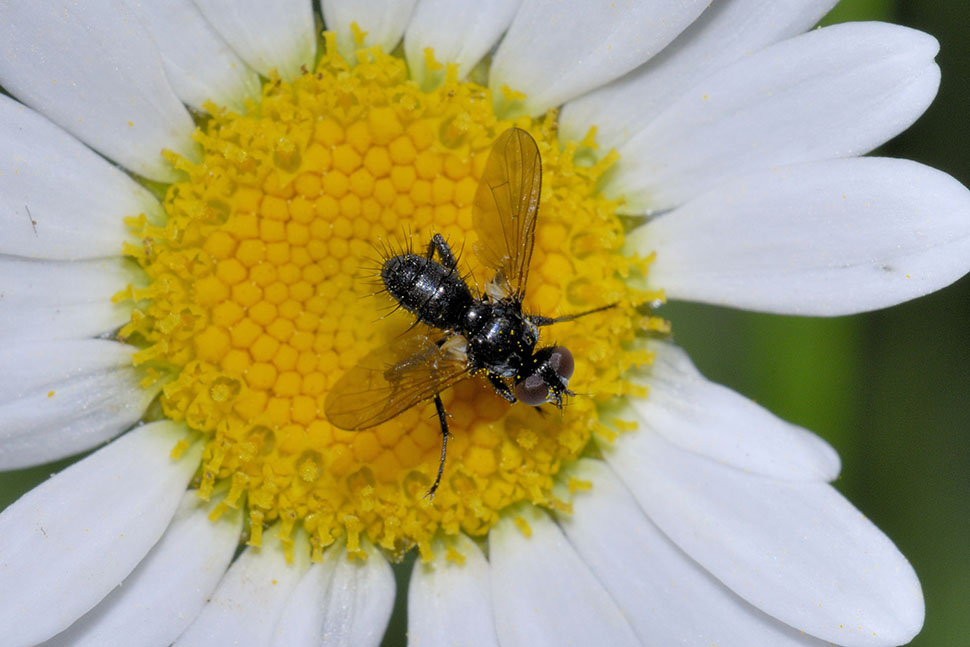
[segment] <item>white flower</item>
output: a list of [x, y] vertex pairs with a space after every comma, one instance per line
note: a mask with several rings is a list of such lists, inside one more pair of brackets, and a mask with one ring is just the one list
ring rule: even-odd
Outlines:
[[[136, 302], [110, 300], [124, 286], [145, 287], [146, 276], [120, 253], [131, 240], [123, 219], [143, 213], [150, 223], [164, 223], [163, 205], [147, 187], [183, 178], [161, 150], [198, 162], [192, 114], [212, 102], [239, 111], [261, 98], [261, 77], [295, 81], [316, 63], [317, 27], [310, 0], [26, 2], [0, 0], [0, 85], [17, 100], [0, 96], [0, 326], [7, 342], [0, 351], [0, 469], [37, 465], [110, 443], [43, 483], [0, 514], [0, 630], [5, 645], [243, 645], [378, 645], [390, 614], [396, 588], [386, 552], [363, 540], [364, 561], [349, 561], [343, 538], [311, 563], [312, 532], [284, 530], [282, 545], [265, 530], [261, 548], [247, 548], [233, 561], [245, 515], [222, 502], [228, 482], [210, 504], [186, 491], [204, 457], [202, 442], [179, 445], [180, 460], [168, 458], [186, 428], [166, 420], [137, 426], [162, 385], [143, 387], [131, 356], [137, 349], [111, 336], [132, 317]], [[779, 313], [829, 317], [885, 307], [943, 288], [970, 270], [970, 193], [950, 176], [912, 161], [859, 157], [907, 128], [930, 105], [939, 84], [935, 39], [921, 32], [882, 23], [845, 24], [809, 31], [835, 2], [828, 0], [657, 0], [630, 2], [322, 0], [322, 18], [345, 59], [354, 61], [361, 44], [392, 52], [401, 41], [412, 79], [431, 89], [445, 78], [433, 61], [454, 62], [463, 78], [493, 49], [487, 82], [501, 111], [537, 117], [558, 106], [561, 138], [581, 140], [593, 125], [602, 151], [615, 148], [621, 156], [602, 187], [607, 196], [624, 196], [626, 213], [654, 215], [627, 237], [626, 250], [655, 255], [644, 287], [680, 299]], [[569, 461], [555, 477], [554, 494], [572, 502], [572, 512], [522, 502], [501, 512], [481, 544], [452, 528], [411, 574], [408, 602], [408, 642], [417, 645], [619, 645], [872, 646], [906, 644], [923, 626], [923, 599], [917, 576], [895, 546], [828, 484], [839, 474], [839, 458], [824, 441], [703, 377], [670, 340], [644, 341], [654, 364], [629, 373], [651, 390], [602, 409], [603, 419], [636, 420], [638, 429], [591, 442], [603, 457]], [[250, 517], [249, 536], [258, 539], [261, 524]]]

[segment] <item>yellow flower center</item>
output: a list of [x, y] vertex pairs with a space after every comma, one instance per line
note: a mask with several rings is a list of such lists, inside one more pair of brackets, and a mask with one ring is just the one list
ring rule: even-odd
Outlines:
[[[131, 219], [144, 245], [125, 249], [145, 268], [150, 286], [121, 294], [139, 305], [121, 336], [143, 347], [135, 358], [152, 379], [165, 380], [159, 403], [164, 414], [201, 434], [206, 444], [199, 480], [200, 495], [209, 498], [217, 486], [227, 506], [245, 506], [251, 525], [250, 543], [259, 544], [261, 527], [278, 519], [284, 540], [302, 525], [318, 559], [322, 549], [343, 536], [353, 551], [363, 536], [396, 555], [416, 544], [427, 555], [434, 533], [484, 535], [506, 507], [525, 501], [548, 506], [560, 505], [551, 494], [554, 478], [564, 461], [575, 459], [587, 449], [592, 433], [609, 433], [599, 420], [598, 406], [615, 397], [639, 392], [623, 375], [650, 358], [632, 342], [639, 333], [666, 325], [637, 308], [660, 296], [633, 288], [625, 278], [645, 271], [649, 260], [620, 254], [625, 232], [612, 203], [596, 193], [596, 181], [614, 159], [583, 165], [575, 160], [580, 143], [558, 143], [554, 113], [539, 121], [496, 117], [487, 89], [449, 74], [441, 87], [425, 92], [409, 79], [404, 61], [374, 50], [359, 53], [355, 67], [340, 57], [330, 36], [318, 66], [290, 83], [269, 79], [260, 102], [242, 115], [215, 109], [196, 137], [205, 154], [198, 165], [172, 157], [189, 178], [167, 188], [164, 224]], [[441, 394], [453, 433], [442, 483], [433, 502], [423, 496], [437, 473], [441, 439], [433, 404], [425, 402], [374, 428], [347, 432], [329, 423], [323, 407], [329, 388], [366, 353], [403, 333], [415, 320], [374, 287], [382, 249], [425, 248], [433, 233], [441, 233], [459, 251], [473, 291], [491, 278], [476, 257], [471, 208], [480, 175], [494, 138], [513, 124], [530, 131], [538, 142], [543, 159], [543, 189], [525, 309], [551, 317], [618, 302], [615, 309], [543, 329], [541, 343], [568, 346], [578, 361], [565, 411], [508, 404], [482, 378], [474, 377]]]

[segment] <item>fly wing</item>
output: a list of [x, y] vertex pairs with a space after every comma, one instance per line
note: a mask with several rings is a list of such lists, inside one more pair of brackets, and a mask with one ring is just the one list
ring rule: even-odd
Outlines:
[[447, 338], [442, 344], [425, 333], [415, 330], [369, 353], [339, 379], [325, 400], [325, 413], [332, 424], [345, 430], [359, 430], [375, 426], [390, 419], [468, 377], [468, 364], [461, 337]]
[[492, 268], [508, 284], [511, 294], [520, 300], [524, 296], [533, 248], [541, 189], [541, 158], [536, 142], [528, 132], [518, 128], [512, 128], [502, 133], [496, 140], [486, 163], [475, 197], [473, 207], [473, 221], [479, 237], [477, 252], [482, 262]]

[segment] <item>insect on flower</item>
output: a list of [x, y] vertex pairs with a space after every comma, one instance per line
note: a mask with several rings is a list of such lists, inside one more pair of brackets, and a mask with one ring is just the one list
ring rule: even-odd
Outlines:
[[541, 192], [541, 157], [535, 140], [525, 131], [514, 127], [498, 136], [490, 153], [473, 203], [473, 220], [479, 239], [476, 251], [482, 262], [495, 273], [482, 295], [475, 294], [458, 272], [456, 257], [441, 234], [434, 234], [424, 255], [405, 253], [385, 258], [380, 273], [386, 291], [425, 326], [416, 327], [387, 345], [372, 351], [340, 378], [325, 400], [325, 413], [332, 424], [346, 430], [362, 430], [383, 423], [422, 401], [434, 399], [442, 435], [442, 447], [437, 475], [426, 496], [432, 497], [440, 484], [445, 462], [449, 430], [440, 392], [471, 376], [484, 375], [496, 392], [510, 403], [520, 402], [535, 406], [549, 402], [561, 409], [574, 368], [574, 356], [564, 346], [537, 347], [540, 327], [568, 321], [612, 307], [616, 304], [555, 318], [522, 313]]

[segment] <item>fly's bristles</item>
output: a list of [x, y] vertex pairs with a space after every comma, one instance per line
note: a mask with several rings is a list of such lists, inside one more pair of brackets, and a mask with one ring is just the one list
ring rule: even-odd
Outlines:
[[414, 253], [413, 240], [409, 232], [404, 231], [399, 238], [387, 240], [379, 238], [376, 243], [372, 241], [371, 246], [376, 252], [380, 259], [380, 264], [382, 265], [392, 258], [403, 255]]
[[401, 305], [398, 303], [389, 303], [377, 307], [378, 315], [371, 323], [374, 324], [392, 315], [396, 312], [401, 309]]
[[474, 284], [475, 288], [475, 294], [480, 296], [484, 294], [483, 293], [477, 277], [470, 269], [463, 277], [463, 279], [466, 283], [470, 283]]
[[386, 255], [385, 258], [407, 254], [414, 254], [414, 248], [413, 242], [414, 234], [410, 223], [406, 223], [402, 226], [400, 235], [397, 238], [396, 244], [393, 242], [386, 243], [385, 250]]
[[[382, 275], [382, 271], [386, 260], [382, 257], [369, 257], [362, 258], [361, 264], [355, 274], [355, 279], [358, 283], [371, 286], [378, 288], [377, 293], [386, 291]], [[381, 253], [378, 249], [378, 253]]]

